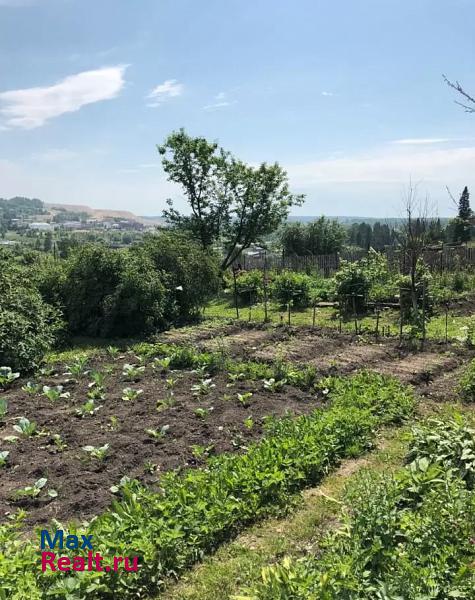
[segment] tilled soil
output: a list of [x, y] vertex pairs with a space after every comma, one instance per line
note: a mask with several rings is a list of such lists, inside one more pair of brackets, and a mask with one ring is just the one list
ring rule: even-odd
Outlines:
[[[42, 385], [62, 385], [71, 397], [53, 402], [40, 393], [31, 395], [21, 389], [26, 381], [17, 382], [0, 396], [8, 401], [9, 412], [0, 424], [0, 450], [10, 451], [6, 467], [0, 468], [0, 523], [19, 508], [28, 510], [27, 527], [44, 524], [55, 518], [63, 522], [88, 519], [106, 509], [114, 497], [109, 488], [126, 475], [152, 486], [158, 485], [161, 472], [171, 469], [193, 467], [203, 463], [205, 450], [215, 453], [241, 451], [262, 437], [265, 417], [308, 413], [321, 406], [315, 395], [287, 386], [275, 393], [265, 390], [261, 381], [237, 381], [232, 387], [225, 372], [214, 375], [207, 394], [196, 396], [192, 389], [204, 376], [190, 370], [161, 374], [148, 365], [141, 380], [133, 383], [124, 380], [122, 369], [124, 364], [137, 362], [133, 354], [127, 353], [113, 361], [110, 357], [99, 356], [90, 360], [87, 369], [110, 370], [105, 383], [106, 400], [96, 402], [101, 408], [94, 415], [81, 418], [75, 411], [86, 401], [91, 379], [87, 375], [73, 381], [63, 365], [56, 365], [56, 374], [34, 380]], [[318, 375], [345, 374], [364, 368], [395, 376], [405, 383], [414, 385], [420, 395], [439, 400], [452, 399], [464, 365], [474, 355], [464, 348], [428, 342], [424, 353], [401, 350], [394, 338], [366, 339], [325, 329], [274, 327], [239, 327], [233, 325], [218, 328], [218, 335], [209, 329], [185, 332], [180, 340], [179, 330], [160, 337], [161, 341], [191, 344], [198, 350], [222, 350], [237, 360], [255, 360], [271, 363], [278, 359], [315, 367]], [[15, 492], [43, 477], [48, 478], [46, 488], [36, 499], [15, 497]], [[21, 416], [37, 422], [39, 435], [25, 437], [12, 429]], [[84, 445], [99, 447], [105, 444], [111, 446], [104, 461], [93, 459], [83, 450]], [[169, 378], [173, 379], [174, 404], [157, 410], [157, 404], [170, 394]], [[143, 392], [135, 401], [122, 400], [123, 390], [126, 386]], [[169, 426], [162, 439], [154, 439], [146, 429], [160, 430], [164, 426]], [[237, 396], [249, 392], [253, 394], [248, 403], [241, 402]], [[55, 443], [54, 434], [59, 434], [65, 446], [60, 449]], [[20, 439], [15, 443], [9, 443], [3, 438], [16, 434]], [[49, 489], [57, 490], [58, 496], [52, 499], [46, 494]]]
[[[0, 523], [19, 507], [28, 510], [27, 524], [31, 526], [47, 522], [54, 518], [63, 521], [87, 519], [105, 509], [114, 497], [109, 488], [118, 483], [124, 474], [152, 485], [157, 481], [160, 471], [199, 464], [201, 458], [194, 453], [193, 446], [210, 447], [212, 452], [239, 451], [262, 436], [264, 416], [282, 416], [287, 412], [296, 415], [310, 412], [319, 406], [315, 396], [287, 386], [285, 390], [274, 393], [264, 390], [261, 382], [238, 382], [230, 388], [225, 373], [212, 378], [212, 387], [207, 395], [194, 396], [190, 387], [200, 381], [198, 374], [184, 371], [159, 376], [148, 366], [142, 380], [136, 383], [125, 382], [121, 374], [123, 365], [130, 357], [116, 363], [105, 385], [106, 400], [95, 402], [103, 407], [92, 416], [80, 417], [74, 412], [86, 400], [89, 379], [85, 378], [75, 382], [61, 376], [40, 379], [42, 385], [63, 385], [72, 397], [52, 402], [40, 394], [31, 396], [21, 389], [22, 382], [1, 395], [8, 401], [9, 412], [0, 425], [0, 449], [10, 451], [7, 466], [0, 470]], [[53, 488], [59, 495], [51, 500], [44, 491], [37, 499], [26, 498], [14, 499], [15, 491], [32, 484], [42, 476], [48, 479], [46, 490]], [[37, 423], [40, 434], [25, 438], [12, 428], [22, 416]], [[175, 404], [157, 412], [157, 401], [166, 397], [165, 377], [178, 378], [173, 390]], [[107, 443], [111, 446], [104, 461], [90, 458], [82, 448], [89, 445], [99, 447]], [[144, 390], [136, 401], [121, 400], [125, 386]], [[169, 428], [161, 440], [155, 440], [144, 430], [149, 429], [160, 430], [165, 424]], [[243, 405], [236, 396], [248, 392], [254, 393], [248, 405]], [[54, 442], [53, 434], [59, 434], [67, 447], [60, 452]], [[16, 443], [5, 442], [3, 438], [14, 434], [20, 438]], [[96, 358], [92, 367], [99, 369], [105, 365]], [[198, 407], [210, 412], [201, 416], [195, 412]], [[147, 466], [156, 465], [156, 472], [149, 474]]]

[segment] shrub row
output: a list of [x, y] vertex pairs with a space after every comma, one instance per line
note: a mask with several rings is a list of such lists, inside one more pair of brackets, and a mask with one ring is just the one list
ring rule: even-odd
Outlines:
[[393, 379], [376, 374], [360, 373], [350, 378], [326, 380], [331, 405], [326, 411], [318, 410], [311, 415], [272, 421], [262, 441], [252, 446], [242, 455], [223, 455], [212, 458], [206, 468], [166, 474], [161, 478], [159, 491], [151, 491], [134, 482], [124, 485], [122, 499], [114, 503], [110, 510], [92, 522], [88, 530], [96, 543], [95, 548], [103, 556], [139, 556], [140, 567], [137, 573], [84, 573], [73, 576], [42, 576], [37, 567], [37, 554], [33, 542], [26, 544], [17, 540], [14, 528], [0, 527], [3, 556], [0, 565], [0, 597], [11, 599], [48, 597], [72, 600], [102, 598], [133, 598], [142, 597], [159, 589], [165, 579], [178, 573], [248, 524], [268, 514], [284, 511], [295, 500], [295, 493], [305, 486], [315, 484], [342, 458], [357, 455], [370, 446], [376, 428], [383, 423], [404, 418], [411, 412], [413, 404], [411, 392]]
[[56, 260], [49, 256], [18, 257], [11, 253], [0, 251], [0, 364], [24, 371], [33, 369], [57, 340], [60, 326], [64, 325], [63, 334], [100, 337], [136, 337], [165, 329], [171, 325], [188, 321], [196, 317], [204, 304], [217, 292], [220, 280], [217, 258], [204, 251], [193, 241], [178, 233], [163, 232], [158, 235], [147, 235], [139, 245], [125, 249], [113, 249], [100, 244], [84, 244], [72, 251], [67, 259]]

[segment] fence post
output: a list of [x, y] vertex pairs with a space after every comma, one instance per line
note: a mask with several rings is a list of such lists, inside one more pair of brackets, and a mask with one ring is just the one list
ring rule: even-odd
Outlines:
[[235, 302], [236, 316], [238, 320], [239, 318], [238, 297], [237, 290], [236, 272], [234, 266], [233, 265], [233, 269], [234, 289], [234, 298]]
[[403, 327], [403, 313], [402, 292], [402, 288], [400, 288], [399, 299], [400, 318], [399, 327], [399, 343], [400, 347], [402, 345]]
[[267, 290], [267, 252], [265, 249], [264, 256], [264, 273], [263, 280], [264, 302], [264, 322], [267, 323], [269, 319], [268, 318], [268, 308], [267, 301], [268, 303]]
[[357, 336], [358, 334], [358, 324], [356, 308], [356, 295], [353, 293], [352, 299], [353, 303], [353, 309], [355, 325], [355, 330]]
[[424, 349], [426, 336], [426, 305], [425, 307], [426, 301], [426, 287], [425, 280], [423, 280], [422, 301], [422, 330], [421, 351], [425, 350]]
[[446, 346], [448, 343], [448, 318], [449, 304], [450, 303], [446, 302], [445, 307], [445, 340]]

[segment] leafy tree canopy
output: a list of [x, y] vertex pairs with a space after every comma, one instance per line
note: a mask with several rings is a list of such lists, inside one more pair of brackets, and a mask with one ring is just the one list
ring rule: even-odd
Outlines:
[[202, 137], [191, 137], [182, 129], [171, 134], [158, 149], [162, 157], [163, 166], [169, 180], [181, 185], [191, 210], [191, 215], [183, 215], [174, 208], [172, 200], [168, 200], [169, 207], [163, 215], [172, 226], [190, 232], [193, 237], [199, 241], [204, 250], [219, 242], [223, 244], [226, 252], [221, 264], [221, 269], [225, 269], [236, 259], [240, 252], [262, 237], [275, 231], [288, 215], [291, 206], [301, 204], [305, 198], [301, 195], [294, 195], [289, 192], [286, 172], [277, 164], [270, 165], [263, 163], [258, 167], [254, 168], [237, 159], [214, 142], [210, 142]]

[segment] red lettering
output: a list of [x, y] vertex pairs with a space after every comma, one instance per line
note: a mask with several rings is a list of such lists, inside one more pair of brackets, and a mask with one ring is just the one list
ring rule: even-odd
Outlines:
[[126, 571], [131, 572], [136, 572], [138, 569], [138, 558], [137, 556], [132, 558], [132, 567], [130, 567], [129, 560], [128, 556], [125, 559], [125, 564], [124, 562], [125, 569]]
[[58, 569], [63, 572], [70, 571], [70, 566], [71, 562], [69, 558], [67, 557], [62, 557], [57, 560]]
[[114, 557], [114, 563], [113, 567], [114, 571], [117, 571], [118, 569], [118, 564], [123, 561], [123, 557]]
[[103, 557], [99, 554], [101, 553], [96, 553], [95, 558], [96, 571], [102, 572], [104, 570], [101, 566], [101, 564], [100, 564], [103, 559]]
[[42, 571], [45, 572], [47, 568], [47, 565], [49, 565], [51, 569], [51, 571], [56, 571], [56, 568], [54, 564], [54, 561], [56, 557], [55, 553], [51, 552], [42, 552], [41, 555], [42, 567]]

